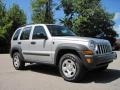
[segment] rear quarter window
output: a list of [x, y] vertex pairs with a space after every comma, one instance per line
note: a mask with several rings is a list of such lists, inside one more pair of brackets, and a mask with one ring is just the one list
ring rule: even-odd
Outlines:
[[21, 34], [20, 39], [21, 40], [29, 40], [29, 38], [32, 27], [28, 27], [24, 28], [24, 29]]
[[22, 29], [18, 29], [15, 33], [13, 37], [13, 40], [17, 40], [20, 33], [20, 30]]

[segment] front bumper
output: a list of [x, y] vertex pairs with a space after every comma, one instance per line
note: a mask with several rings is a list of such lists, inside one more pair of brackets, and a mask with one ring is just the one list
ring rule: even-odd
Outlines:
[[[84, 61], [85, 67], [89, 70], [99, 68], [107, 65], [115, 59], [117, 58], [117, 56], [116, 52], [109, 52], [111, 53], [107, 53], [102, 55], [85, 55]], [[89, 58], [93, 61], [90, 63], [86, 62], [86, 59]]]

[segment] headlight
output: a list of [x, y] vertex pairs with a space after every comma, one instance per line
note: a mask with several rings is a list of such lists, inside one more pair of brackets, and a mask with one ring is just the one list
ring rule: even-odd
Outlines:
[[95, 50], [96, 44], [92, 39], [89, 43], [89, 47], [91, 50]]

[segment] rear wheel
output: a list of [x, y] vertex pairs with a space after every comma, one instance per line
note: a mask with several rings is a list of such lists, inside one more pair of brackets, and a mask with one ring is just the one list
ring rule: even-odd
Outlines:
[[25, 65], [25, 63], [22, 59], [19, 53], [17, 52], [16, 51], [13, 55], [13, 66], [14, 66], [16, 70], [20, 70], [24, 69]]
[[59, 70], [61, 75], [65, 80], [70, 81], [77, 81], [82, 79], [84, 74], [85, 74], [85, 70], [82, 63], [80, 59], [77, 55], [71, 54], [66, 54], [62, 56], [59, 63]]

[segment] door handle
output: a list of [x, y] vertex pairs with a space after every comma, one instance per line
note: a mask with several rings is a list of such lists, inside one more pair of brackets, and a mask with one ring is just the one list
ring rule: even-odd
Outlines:
[[36, 44], [36, 42], [31, 42], [31, 44]]
[[18, 44], [21, 44], [21, 42], [18, 42]]

